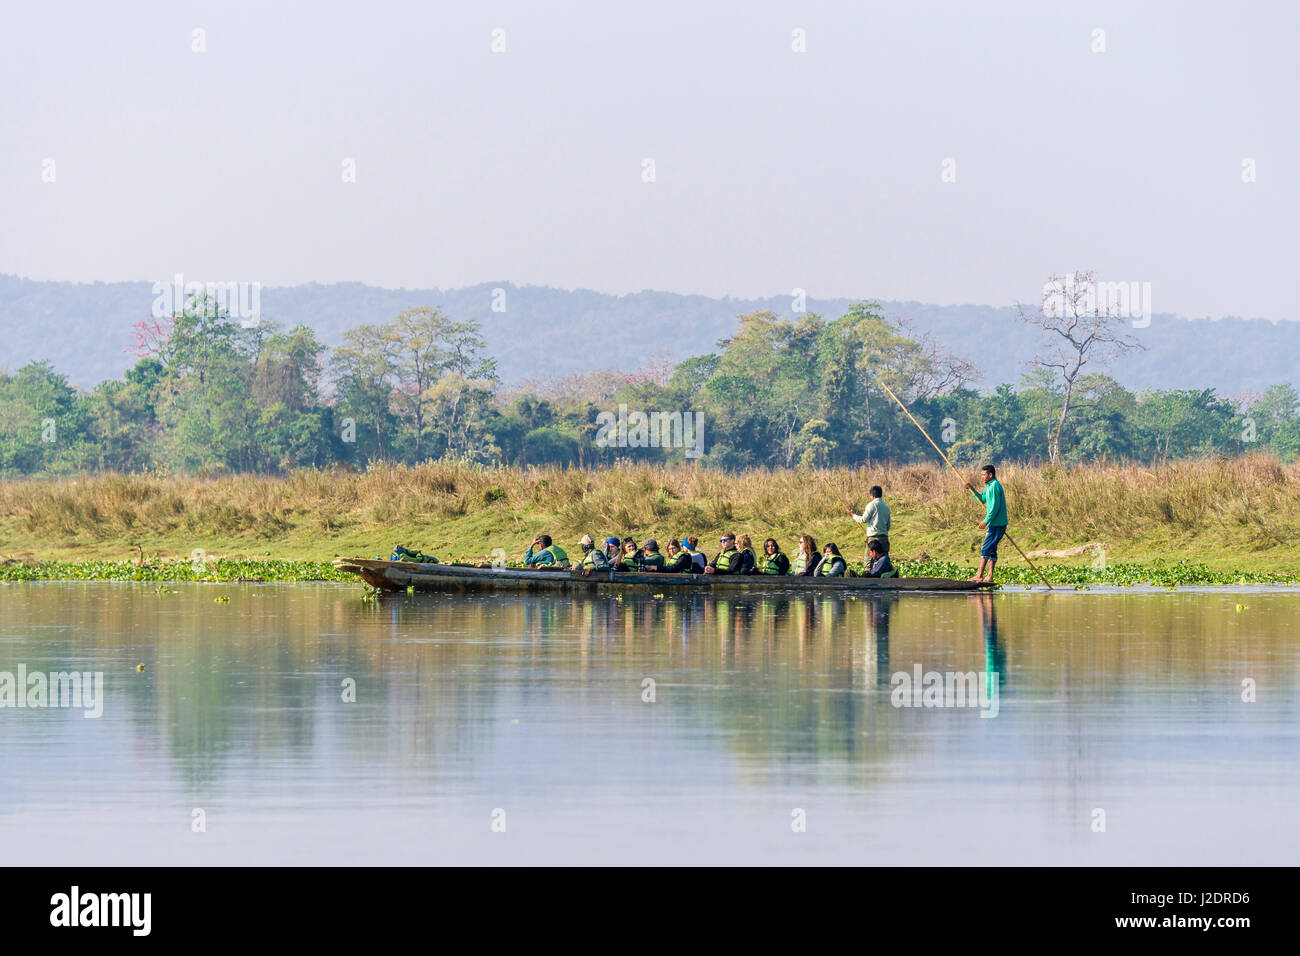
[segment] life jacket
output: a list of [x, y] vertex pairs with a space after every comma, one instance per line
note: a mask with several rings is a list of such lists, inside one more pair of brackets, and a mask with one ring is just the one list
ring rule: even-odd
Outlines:
[[607, 560], [605, 564], [597, 564], [595, 555], [600, 554], [603, 558], [603, 552], [593, 548], [585, 553], [583, 558], [580, 563], [580, 567], [594, 569], [607, 567]]
[[396, 546], [391, 556], [390, 560], [396, 562], [400, 561], [427, 564], [437, 564], [441, 562], [434, 556], [425, 554], [421, 551], [412, 551], [402, 546]]
[[790, 575], [801, 575], [807, 570], [808, 564], [808, 557], [801, 550], [791, 562], [790, 571]]
[[568, 563], [568, 558], [566, 553], [557, 545], [553, 544], [539, 552], [538, 555], [549, 553], [552, 555], [554, 563], [558, 565]]
[[846, 567], [846, 564], [842, 558], [837, 558], [834, 556], [824, 558], [816, 573], [818, 576], [834, 576], [830, 573], [833, 571], [835, 563], [838, 561]]
[[640, 563], [644, 566], [649, 566], [658, 570], [664, 568], [665, 560], [662, 554], [656, 553], [652, 553], [643, 556]]
[[715, 560], [714, 566], [717, 572], [730, 572], [733, 559], [739, 557], [740, 551], [721, 551]]
[[760, 558], [757, 565], [760, 573], [777, 575], [782, 573], [778, 559], [782, 553], [778, 551], [775, 555], [769, 556], [765, 554]]

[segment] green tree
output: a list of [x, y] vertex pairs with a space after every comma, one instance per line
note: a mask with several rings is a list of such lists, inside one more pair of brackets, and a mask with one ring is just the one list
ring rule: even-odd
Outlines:
[[0, 371], [0, 474], [68, 473], [85, 465], [84, 408], [75, 391], [47, 360], [27, 364], [11, 375]]
[[1285, 461], [1292, 461], [1300, 456], [1300, 396], [1291, 385], [1279, 384], [1270, 387], [1257, 399], [1248, 406], [1247, 413], [1249, 420], [1242, 425], [1242, 441], [1250, 446], [1250, 431], [1253, 425], [1254, 440], [1264, 445]]
[[391, 339], [380, 326], [363, 325], [344, 332], [342, 345], [333, 350], [330, 361], [338, 412], [351, 426], [349, 436], [367, 458], [389, 459], [393, 452], [391, 436], [396, 427], [396, 418], [392, 410], [392, 396], [397, 380], [397, 370], [392, 351]]

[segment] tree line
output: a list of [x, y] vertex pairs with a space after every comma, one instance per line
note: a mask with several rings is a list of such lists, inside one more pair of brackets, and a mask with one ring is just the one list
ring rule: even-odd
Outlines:
[[[604, 466], [621, 460], [690, 461], [718, 468], [852, 466], [932, 460], [933, 451], [885, 393], [886, 385], [902, 398], [954, 461], [1159, 462], [1175, 458], [1269, 450], [1288, 462], [1300, 455], [1300, 398], [1291, 385], [1273, 385], [1257, 395], [1225, 397], [1208, 388], [1131, 392], [1103, 372], [1106, 354], [1048, 352], [1022, 379], [982, 394], [972, 386], [977, 370], [926, 337], [885, 319], [871, 302], [855, 305], [835, 320], [808, 313], [793, 319], [762, 311], [740, 316], [737, 330], [711, 353], [628, 372], [604, 370], [504, 388], [474, 320], [454, 321], [434, 307], [407, 308], [387, 324], [352, 328], [330, 349], [307, 327], [234, 322], [215, 302], [200, 294], [169, 320], [137, 325], [136, 364], [121, 377], [78, 391], [47, 360], [0, 372], [0, 475], [7, 477], [105, 471], [180, 473], [281, 473], [300, 468], [449, 459], [483, 464]], [[1075, 334], [1080, 324], [1038, 314], [1031, 323], [1056, 341], [1094, 341]], [[652, 435], [648, 423], [672, 418], [677, 428]], [[1113, 317], [1092, 318], [1114, 332]], [[696, 430], [682, 433], [680, 412]]]

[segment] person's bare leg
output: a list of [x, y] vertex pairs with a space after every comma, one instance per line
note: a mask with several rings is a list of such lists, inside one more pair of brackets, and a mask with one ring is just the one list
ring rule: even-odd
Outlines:
[[994, 578], [994, 569], [997, 563], [996, 559], [990, 559], [988, 563], [988, 574], [987, 581], [992, 583]]
[[976, 575], [968, 579], [970, 581], [982, 581], [987, 559], [981, 558], [979, 569]]

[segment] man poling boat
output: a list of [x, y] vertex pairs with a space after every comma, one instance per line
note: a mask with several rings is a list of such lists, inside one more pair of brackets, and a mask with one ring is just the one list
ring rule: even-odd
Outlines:
[[[951, 469], [976, 499], [986, 506], [986, 517], [980, 527], [986, 530], [985, 543], [981, 550], [980, 573], [970, 581], [983, 581], [983, 574], [987, 564], [989, 576], [986, 583], [992, 583], [993, 568], [997, 559], [996, 545], [1003, 537], [1010, 542], [1050, 590], [1052, 586], [1010, 535], [1006, 533], [1006, 515], [1005, 500], [1000, 483], [996, 482], [995, 471], [992, 466], [985, 466], [984, 473], [987, 479], [992, 479], [995, 486], [995, 493], [991, 493], [988, 498], [979, 492], [966, 480], [889, 386], [882, 382], [878, 382], [882, 389], [893, 399]], [[998, 527], [1002, 528], [1000, 533], [993, 531]], [[995, 524], [1000, 516], [1001, 524]]]
[[[869, 489], [870, 500], [860, 516], [850, 507], [846, 512], [856, 522], [864, 527], [867, 541], [876, 540], [884, 546], [884, 553], [887, 554], [889, 549], [889, 534], [891, 523], [891, 515], [890, 510], [883, 500], [883, 489], [878, 484]], [[869, 566], [869, 554], [867, 560]]]

